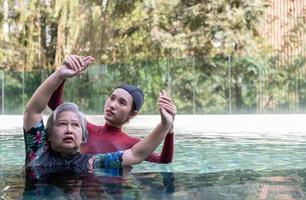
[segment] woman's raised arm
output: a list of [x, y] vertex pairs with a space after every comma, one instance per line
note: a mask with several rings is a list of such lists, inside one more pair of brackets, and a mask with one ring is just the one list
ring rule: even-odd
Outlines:
[[39, 121], [42, 120], [42, 116], [43, 111], [47, 104], [51, 96], [54, 91], [60, 84], [64, 79], [72, 77], [78, 74], [82, 71], [85, 70], [88, 65], [93, 61], [93, 57], [89, 56], [85, 57], [81, 57], [73, 55], [69, 55], [71, 56], [66, 57], [61, 67], [48, 77], [39, 87], [34, 93], [29, 101], [26, 106], [24, 113], [24, 117], [23, 119], [25, 132], [28, 130]]
[[151, 133], [132, 147], [131, 149], [124, 151], [122, 158], [122, 165], [130, 165], [137, 164], [141, 162], [147, 158], [159, 145], [164, 139], [167, 134], [171, 128], [173, 124], [175, 113], [176, 115], [176, 107], [172, 102], [171, 100], [164, 91], [160, 94], [159, 101], [159, 107], [161, 119], [160, 123], [159, 123]]

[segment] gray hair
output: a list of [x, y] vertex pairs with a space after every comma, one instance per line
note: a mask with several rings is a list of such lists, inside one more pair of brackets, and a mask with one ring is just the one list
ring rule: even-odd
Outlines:
[[83, 143], [87, 142], [88, 132], [87, 127], [86, 129], [87, 123], [87, 122], [83, 113], [81, 112], [76, 104], [69, 102], [65, 102], [59, 106], [52, 112], [47, 121], [46, 129], [48, 134], [51, 134], [53, 129], [54, 124], [59, 114], [66, 111], [71, 111], [77, 114], [80, 120], [82, 131], [82, 141]]

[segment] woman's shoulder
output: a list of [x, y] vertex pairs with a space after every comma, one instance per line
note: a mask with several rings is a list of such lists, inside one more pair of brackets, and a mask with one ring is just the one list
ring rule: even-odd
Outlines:
[[43, 120], [41, 120], [37, 122], [27, 131], [26, 132], [24, 128], [23, 132], [24, 130], [24, 133], [34, 133], [41, 132], [45, 131], [45, 128]]

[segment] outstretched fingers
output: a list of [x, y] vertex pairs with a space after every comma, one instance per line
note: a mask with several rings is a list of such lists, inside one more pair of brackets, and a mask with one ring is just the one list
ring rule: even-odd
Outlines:
[[81, 71], [82, 67], [82, 60], [78, 57], [80, 56], [73, 55], [69, 57], [71, 58], [73, 64], [74, 64], [75, 67], [77, 71]]
[[78, 65], [78, 61], [74, 60], [77, 58], [74, 58], [74, 55], [70, 55], [66, 57], [63, 64], [67, 66], [69, 68], [75, 71], [79, 71], [78, 68], [79, 68]]
[[86, 67], [90, 64], [95, 60], [95, 58], [91, 56], [84, 56], [86, 57], [82, 57], [83, 65], [83, 67]]
[[172, 104], [169, 104], [161, 102], [159, 104], [160, 108], [162, 108], [166, 110], [166, 111], [174, 117], [175, 116], [177, 111], [176, 106]]
[[91, 64], [94, 59], [92, 56], [85, 56], [69, 55], [64, 60], [63, 64], [65, 65], [72, 70], [78, 72], [84, 71], [88, 66], [90, 64]]
[[89, 65], [90, 64], [94, 61], [94, 57], [90, 56], [86, 56], [81, 58], [83, 63], [82, 67], [82, 71], [86, 69]]
[[90, 56], [85, 56], [81, 58], [83, 59], [82, 60], [85, 66], [86, 65], [87, 65], [91, 63], [94, 59], [94, 57]]
[[63, 62], [63, 66], [60, 71], [62, 77], [65, 78], [69, 78], [74, 76], [80, 73], [85, 70], [88, 66], [94, 59], [92, 56], [84, 56], [70, 55], [66, 57]]

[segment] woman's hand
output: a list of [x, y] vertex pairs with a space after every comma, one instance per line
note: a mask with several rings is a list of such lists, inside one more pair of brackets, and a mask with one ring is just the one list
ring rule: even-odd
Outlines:
[[166, 126], [171, 125], [172, 128], [173, 126], [173, 122], [177, 111], [176, 107], [173, 103], [171, 99], [163, 89], [161, 92], [158, 100], [160, 109], [161, 120], [161, 124]]

